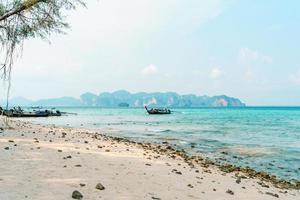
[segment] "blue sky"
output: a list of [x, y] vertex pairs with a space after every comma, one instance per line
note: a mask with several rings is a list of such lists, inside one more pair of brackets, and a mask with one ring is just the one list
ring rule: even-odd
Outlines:
[[51, 44], [38, 40], [26, 41], [23, 54], [16, 64], [13, 73], [12, 96], [22, 96], [32, 99], [66, 96], [78, 97], [82, 93], [88, 91], [96, 93], [125, 89], [132, 92], [143, 91], [174, 91], [181, 94], [192, 93], [199, 95], [217, 95], [224, 94], [240, 98], [249, 105], [300, 105], [300, 14], [297, 10], [300, 6], [300, 1], [294, 0], [287, 1], [273, 0], [262, 1], [258, 0], [213, 0], [207, 1], [189, 0], [89, 0], [87, 9], [83, 8], [71, 13], [68, 18], [71, 28], [66, 35], [54, 35], [50, 38]]

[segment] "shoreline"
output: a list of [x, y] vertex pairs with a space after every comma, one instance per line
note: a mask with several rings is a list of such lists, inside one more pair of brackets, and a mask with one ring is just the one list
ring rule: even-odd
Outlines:
[[[162, 141], [161, 143], [157, 143], [145, 142], [141, 141], [139, 142], [125, 138], [109, 135], [103, 134], [99, 134], [97, 131], [92, 134], [93, 130], [82, 128], [84, 129], [78, 128], [81, 130], [88, 132], [92, 135], [94, 134], [101, 137], [109, 139], [121, 143], [129, 143], [145, 150], [149, 150], [162, 155], [168, 156], [169, 158], [176, 159], [176, 157], [182, 158], [191, 168], [195, 168], [196, 165], [199, 165], [204, 168], [209, 168], [215, 166], [221, 171], [225, 173], [240, 173], [238, 172], [244, 173], [240, 176], [236, 176], [237, 179], [246, 178], [255, 178], [271, 183], [275, 187], [281, 189], [291, 189], [300, 190], [300, 180], [288, 180], [280, 178], [279, 179], [276, 175], [272, 175], [266, 172], [256, 170], [250, 167], [241, 167], [230, 163], [224, 164], [213, 161], [206, 157], [199, 155], [195, 155], [187, 153], [184, 149], [178, 149], [173, 145], [166, 141]], [[71, 126], [70, 129], [74, 129]]]
[[[178, 156], [182, 158], [187, 164], [191, 166], [196, 165], [201, 165], [201, 167], [208, 168], [212, 166], [218, 167], [222, 172], [227, 173], [241, 172], [249, 178], [257, 178], [263, 181], [269, 182], [278, 188], [283, 189], [293, 189], [300, 190], [300, 180], [292, 179], [285, 179], [269, 173], [268, 172], [260, 171], [250, 167], [244, 167], [236, 165], [232, 162], [224, 163], [218, 162], [201, 155], [186, 152], [183, 148], [179, 148], [175, 145], [171, 143], [167, 140], [162, 139], [158, 143], [142, 141], [138, 141], [132, 140], [124, 137], [116, 136], [111, 135], [113, 134], [98, 133], [102, 131], [95, 128], [86, 128], [65, 126], [55, 125], [56, 128], [73, 129], [79, 130], [93, 135], [93, 134], [119, 142], [124, 142], [129, 143], [145, 150], [149, 150], [153, 151], [157, 153], [166, 155], [171, 158], [174, 158], [174, 156]], [[38, 124], [26, 121], [26, 123], [29, 123], [33, 125], [50, 127], [53, 125], [47, 124]]]
[[[16, 120], [11, 120], [13, 129], [3, 131], [1, 138], [1, 146], [16, 144], [18, 149], [18, 143], [30, 143], [40, 148], [25, 150], [28, 151], [39, 151], [45, 148], [47, 152], [43, 152], [42, 155], [49, 156], [56, 153], [47, 151], [54, 149], [63, 154], [64, 149], [58, 149], [63, 146], [71, 152], [75, 153], [77, 151], [76, 157], [83, 159], [88, 156], [87, 168], [90, 161], [94, 166], [93, 159], [98, 159], [102, 162], [107, 162], [107, 160], [114, 164], [124, 165], [133, 172], [141, 170], [146, 171], [154, 169], [153, 176], [155, 180], [152, 180], [152, 177], [140, 182], [146, 189], [156, 188], [157, 182], [164, 183], [168, 186], [166, 191], [157, 191], [158, 194], [153, 193], [152, 197], [142, 194], [138, 194], [131, 196], [124, 197], [125, 191], [122, 192], [121, 199], [192, 199], [201, 199], [205, 197], [212, 199], [272, 199], [276, 198], [285, 199], [297, 199], [300, 195], [300, 181], [284, 181], [263, 172], [258, 172], [249, 168], [242, 168], [231, 165], [219, 165], [199, 156], [189, 156], [182, 150], [177, 150], [166, 142], [162, 144], [154, 144], [137, 142], [122, 138], [110, 136], [90, 130], [77, 128], [65, 128], [48, 125], [39, 125]], [[138, 175], [123, 175], [125, 179], [132, 179], [129, 183], [128, 190], [133, 190], [132, 186], [146, 175], [142, 174]], [[142, 169], [136, 166], [130, 166], [120, 162], [129, 161], [134, 162], [138, 165], [143, 164]], [[181, 179], [188, 180], [182, 187], [180, 193], [176, 192], [176, 187], [181, 184]], [[0, 189], [5, 180], [0, 173]], [[77, 183], [76, 187], [79, 191], [85, 189]], [[35, 175], [38, 166], [34, 166], [31, 170]], [[63, 162], [68, 159], [68, 155], [57, 162]], [[89, 199], [86, 193], [82, 192], [84, 199]], [[122, 169], [112, 171], [115, 173], [121, 173]], [[84, 169], [83, 174], [88, 173], [88, 169]], [[61, 170], [56, 167], [54, 173]], [[60, 141], [55, 145], [53, 144], [55, 140]], [[84, 153], [79, 152], [80, 149], [84, 149]], [[106, 197], [104, 194], [103, 199], [111, 199]], [[7, 165], [14, 165], [8, 161]], [[30, 140], [24, 141], [24, 137]], [[93, 194], [98, 191], [90, 191]], [[71, 193], [65, 199], [70, 198]], [[111, 155], [107, 158], [105, 154]], [[119, 176], [115, 174], [113, 178]], [[8, 136], [14, 136], [12, 139]], [[10, 151], [10, 149], [1, 151]], [[169, 179], [175, 182], [169, 182]], [[49, 199], [43, 198], [39, 197], [39, 199]], [[104, 190], [107, 192], [109, 188]]]

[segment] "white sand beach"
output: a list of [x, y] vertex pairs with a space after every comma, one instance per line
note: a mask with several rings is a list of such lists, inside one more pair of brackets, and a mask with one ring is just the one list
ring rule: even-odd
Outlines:
[[[84, 199], [104, 199], [108, 200], [117, 199], [131, 200], [150, 199], [159, 199], [164, 200], [177, 199], [181, 200], [196, 199], [229, 199], [269, 200], [278, 199], [300, 199], [300, 190], [275, 188], [271, 183], [254, 178], [247, 178], [235, 173], [225, 173], [213, 166], [206, 168], [199, 165], [190, 166], [179, 156], [171, 157], [166, 153], [158, 153], [150, 149], [145, 148], [138, 144], [110, 139], [97, 133], [85, 130], [70, 128], [65, 128], [37, 125], [14, 120], [10, 122], [11, 128], [0, 129], [0, 200], [7, 200], [25, 199], [44, 200], [72, 199], [72, 193], [76, 190], [80, 192]], [[96, 189], [96, 185], [100, 183], [104, 187]], [[0, 127], [4, 127], [3, 123]]]

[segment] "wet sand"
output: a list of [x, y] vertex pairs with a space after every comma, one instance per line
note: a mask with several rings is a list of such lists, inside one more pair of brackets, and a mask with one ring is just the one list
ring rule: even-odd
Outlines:
[[[248, 178], [247, 174], [235, 171], [226, 173], [216, 166], [212, 165], [207, 166], [205, 162], [192, 162], [183, 156], [172, 153], [173, 149], [167, 145], [157, 146], [132, 142], [104, 136], [104, 133], [72, 128], [63, 128], [30, 124], [30, 123], [15, 120], [10, 122], [11, 129], [0, 130], [0, 200], [21, 199], [34, 199], [38, 200], [51, 199], [72, 199], [72, 192], [77, 191], [81, 193], [84, 199], [125, 199], [160, 199], [164, 200], [175, 199], [183, 200], [187, 199], [257, 199], [261, 200], [268, 199], [300, 199], [300, 191], [296, 189], [287, 189], [274, 187], [273, 183], [257, 178]], [[0, 127], [3, 127], [1, 118]]]

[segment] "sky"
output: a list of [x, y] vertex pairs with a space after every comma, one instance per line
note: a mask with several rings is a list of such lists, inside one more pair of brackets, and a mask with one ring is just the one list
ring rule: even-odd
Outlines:
[[36, 38], [25, 42], [22, 56], [17, 60], [12, 73], [12, 80], [11, 97], [22, 96], [33, 100], [45, 98], [68, 96], [78, 97], [85, 92], [98, 93], [123, 89], [133, 92], [175, 91], [180, 94], [215, 95], [223, 94], [239, 98], [248, 105], [278, 105], [287, 106], [300, 105], [300, 12], [299, 14], [300, 1], [296, 0], [283, 1], [279, 0], [163, 0], [88, 0], [87, 8], [80, 8], [68, 14], [67, 20], [71, 27], [64, 35], [51, 35], [50, 43]]

